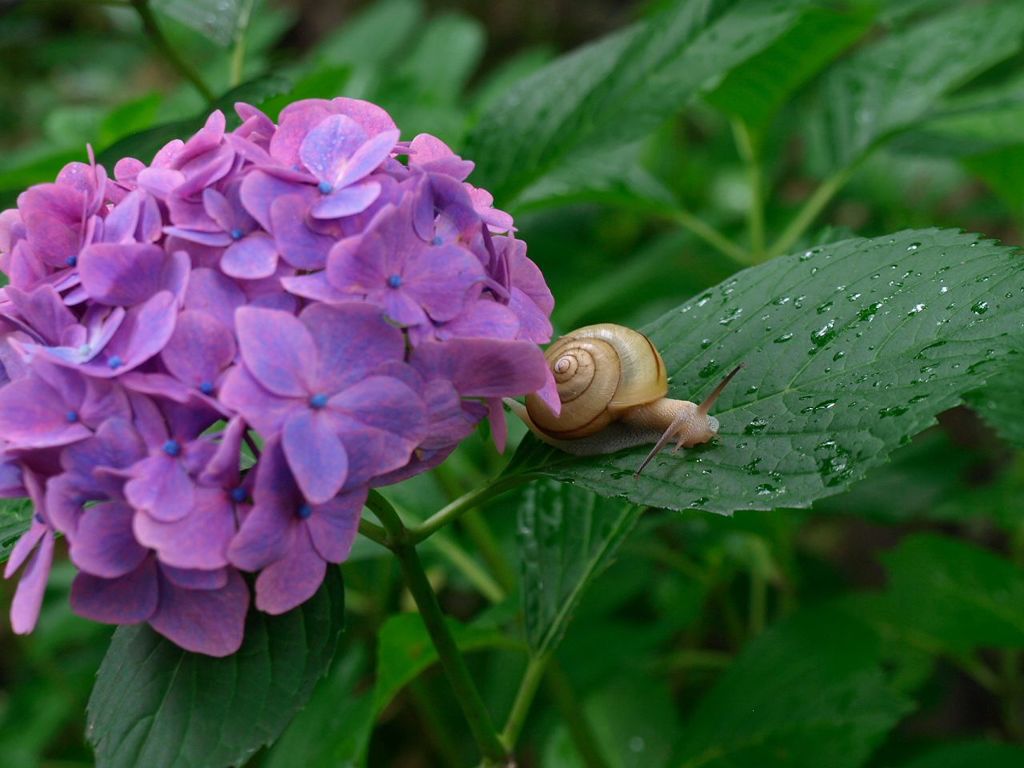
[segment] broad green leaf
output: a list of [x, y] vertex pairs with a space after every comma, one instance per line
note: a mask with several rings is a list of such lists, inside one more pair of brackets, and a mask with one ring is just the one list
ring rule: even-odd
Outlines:
[[541, 655], [554, 649], [560, 641], [576, 606], [590, 582], [606, 568], [638, 520], [642, 510], [636, 506], [602, 498], [569, 486], [542, 479], [526, 489], [519, 504], [517, 528], [521, 582], [521, 593], [527, 640], [534, 654]]
[[873, 7], [841, 8], [814, 6], [806, 11], [791, 28], [765, 50], [731, 70], [717, 88], [706, 99], [714, 106], [740, 119], [757, 132], [762, 132], [790, 95], [864, 34], [871, 24], [874, 13]]
[[27, 500], [3, 500], [0, 504], [0, 563], [6, 562], [15, 544], [22, 534], [30, 527], [33, 511], [31, 503]]
[[961, 402], [962, 393], [982, 387], [1024, 335], [1024, 263], [1016, 251], [959, 231], [910, 230], [874, 239], [854, 239], [780, 258], [744, 271], [677, 308], [644, 329], [666, 361], [672, 397], [700, 401], [734, 364], [747, 363], [713, 410], [722, 425], [716, 441], [676, 455], [664, 451], [639, 477], [633, 475], [648, 447], [595, 457], [575, 457], [544, 445], [530, 435], [524, 440], [506, 472], [534, 472], [579, 484], [602, 495], [626, 497], [634, 503], [674, 509], [695, 508], [716, 512], [806, 506], [816, 499], [839, 492], [882, 462], [905, 440], [934, 422], [935, 415]]
[[162, 94], [155, 91], [120, 105], [109, 112], [100, 124], [97, 139], [98, 147], [106, 147], [127, 135], [145, 130], [152, 126], [156, 120], [159, 108], [163, 100]]
[[878, 142], [902, 130], [912, 127], [931, 111], [939, 99], [990, 67], [1019, 51], [1024, 33], [1024, 16], [1014, 2], [996, 2], [983, 5], [968, 5], [895, 33], [876, 43], [862, 48], [852, 57], [835, 68], [824, 81], [818, 101], [819, 108], [811, 118], [811, 134], [816, 162], [824, 173], [853, 164]]
[[1018, 448], [1024, 449], [1024, 373], [1024, 355], [1017, 354], [1004, 369], [993, 375], [985, 387], [969, 396], [968, 402], [1001, 437]]
[[[964, 159], [963, 163], [967, 169], [979, 176], [1005, 203], [1017, 221], [1024, 221], [1024, 142], [979, 153]], [[1024, 121], [1024, 109], [1020, 118]]]
[[262, 765], [266, 768], [308, 768], [312, 766], [352, 766], [361, 764], [370, 739], [374, 718], [372, 690], [359, 692], [359, 686], [368, 668], [364, 646], [356, 645], [342, 650], [328, 674], [317, 686], [306, 708], [298, 714], [281, 737], [275, 743]]
[[979, 768], [1018, 768], [1024, 764], [1024, 748], [1017, 745], [993, 742], [980, 741], [946, 744], [933, 750], [922, 757], [900, 764], [897, 768], [964, 768], [969, 766]]
[[247, 621], [244, 645], [236, 654], [220, 659], [186, 652], [144, 625], [122, 626], [115, 633], [100, 670], [88, 707], [88, 737], [100, 768], [144, 765], [150, 768], [240, 764], [263, 745], [272, 743], [309, 699], [317, 680], [325, 673], [335, 652], [343, 625], [344, 593], [339, 570], [331, 567], [322, 588], [306, 603], [286, 614], [272, 617], [253, 610]]
[[382, 0], [371, 4], [328, 36], [317, 46], [314, 55], [317, 61], [335, 65], [349, 64], [362, 67], [390, 62], [400, 52], [403, 46], [415, 33], [423, 18], [424, 10], [422, 0]]
[[889, 583], [882, 594], [856, 598], [866, 617], [885, 626], [912, 644], [933, 652], [948, 651], [959, 653], [978, 647], [1024, 648], [1024, 572], [1004, 558], [966, 542], [934, 534], [919, 534], [904, 539], [898, 547], [881, 558], [889, 572]]
[[290, 103], [302, 99], [315, 98], [332, 99], [342, 94], [351, 75], [351, 67], [347, 65], [328, 65], [316, 69], [297, 80], [294, 87], [288, 91], [271, 97], [261, 102], [258, 107], [272, 119], [276, 120], [281, 110]]
[[[381, 628], [378, 638], [377, 661], [377, 679], [374, 695], [374, 711], [379, 714], [390, 703], [403, 687], [439, 660], [437, 653], [419, 613], [400, 613], [390, 617]], [[463, 625], [450, 619], [448, 626], [460, 650], [466, 651], [497, 647], [516, 648], [515, 643], [503, 632], [494, 628]]]
[[152, 0], [153, 5], [161, 11], [220, 45], [227, 46], [234, 40], [244, 16], [246, 7], [251, 8], [253, 0]]
[[550, 172], [582, 148], [589, 152], [641, 139], [701, 92], [713, 88], [730, 69], [762, 50], [790, 27], [806, 3], [775, 0], [689, 0], [672, 6], [646, 20], [560, 58], [521, 81], [486, 111], [471, 134], [466, 155], [478, 163], [474, 180], [491, 190], [499, 201], [507, 201], [537, 179]]
[[479, 62], [484, 47], [485, 33], [481, 23], [465, 15], [449, 13], [434, 17], [418, 35], [416, 44], [398, 70], [397, 75], [408, 82], [418, 101], [436, 104], [454, 103]]
[[682, 768], [855, 768], [862, 765], [884, 736], [910, 708], [910, 702], [893, 690], [883, 675], [879, 640], [866, 626], [834, 609], [805, 610], [752, 640], [688, 718], [680, 740], [676, 764]]

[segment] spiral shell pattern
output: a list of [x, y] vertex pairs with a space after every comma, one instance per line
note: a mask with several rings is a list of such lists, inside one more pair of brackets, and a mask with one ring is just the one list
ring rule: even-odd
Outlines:
[[558, 418], [535, 396], [527, 397], [526, 406], [534, 425], [548, 435], [561, 439], [572, 439], [594, 434], [605, 427], [627, 408], [656, 400], [667, 394], [667, 380], [663, 360], [646, 336], [623, 326], [600, 324], [582, 328], [558, 340], [548, 348], [545, 355], [555, 379], [562, 407]]

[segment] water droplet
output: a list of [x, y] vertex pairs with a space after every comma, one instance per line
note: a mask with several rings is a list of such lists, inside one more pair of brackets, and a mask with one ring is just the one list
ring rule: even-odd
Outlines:
[[912, 307], [911, 309], [907, 314], [907, 316], [912, 316], [921, 312], [927, 307], [924, 303], [919, 303]]
[[767, 483], [763, 483], [756, 486], [755, 490], [758, 496], [766, 496], [773, 495], [779, 492], [777, 487]]
[[700, 345], [701, 349], [706, 349], [710, 347], [712, 343], [711, 339], [705, 338], [701, 340]]
[[882, 408], [878, 412], [879, 417], [882, 418], [896, 417], [906, 413], [909, 409], [904, 406], [894, 406]]
[[920, 247], [921, 243], [917, 242], [915, 242], [908, 245], [906, 250], [911, 252], [916, 250]]
[[721, 364], [711, 359], [697, 374], [702, 378], [708, 378], [716, 374], [721, 368]]
[[743, 309], [739, 307], [735, 309], [730, 314], [724, 317], [719, 320], [719, 324], [724, 325], [728, 325], [734, 320], [738, 318], [743, 313]]
[[688, 506], [692, 508], [701, 508], [705, 506], [709, 501], [708, 497], [699, 497], [694, 499], [690, 502]]
[[768, 421], [761, 417], [756, 417], [748, 423], [744, 429], [744, 435], [753, 435], [762, 432], [768, 425]]
[[833, 356], [833, 361], [837, 361], [842, 358], [845, 357], [846, 353], [845, 351], [837, 351]]
[[748, 474], [756, 476], [762, 473], [758, 470], [758, 466], [761, 462], [762, 458], [758, 457], [753, 459], [741, 468]]
[[760, 389], [757, 385], [751, 385], [745, 390], [745, 394], [749, 395], [754, 394]]
[[866, 321], [870, 322], [882, 305], [880, 302], [873, 302], [858, 312], [858, 319], [862, 321]]
[[804, 414], [816, 413], [823, 410], [827, 410], [832, 408], [836, 405], [837, 401], [836, 399], [829, 399], [804, 408], [800, 412]]
[[787, 342], [792, 339], [794, 334], [791, 332], [787, 332], [778, 337], [774, 339], [774, 343], [783, 343]]
[[820, 328], [811, 333], [811, 340], [815, 347], [819, 348], [827, 344], [831, 341], [835, 339], [838, 333], [835, 329], [835, 317]]
[[980, 300], [971, 306], [971, 311], [976, 314], [981, 315], [985, 314], [989, 310], [989, 305], [987, 301], [982, 301]]
[[817, 314], [823, 314], [831, 309], [834, 303], [830, 300], [818, 306], [816, 309]]

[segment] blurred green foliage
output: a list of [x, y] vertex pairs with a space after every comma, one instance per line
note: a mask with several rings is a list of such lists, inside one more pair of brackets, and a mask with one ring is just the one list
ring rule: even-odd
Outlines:
[[[429, 8], [417, 0], [379, 0], [316, 34], [317, 2], [231, 2], [229, 16], [210, 24], [171, 0], [155, 5], [170, 44], [227, 106], [237, 98], [260, 104], [271, 116], [293, 99], [345, 95], [377, 101], [394, 115], [406, 138], [430, 131], [481, 164], [473, 181], [492, 186], [554, 289], [558, 331], [601, 320], [639, 326], [767, 257], [847, 238], [932, 226], [963, 228], [1021, 245], [1024, 205], [1024, 10], [1016, 0], [854, 0], [816, 3], [763, 0], [664, 1], [631, 6], [633, 20], [579, 52], [555, 58], [578, 33], [538, 34], [528, 4], [502, 2], [481, 21], [478, 4]], [[539, 656], [549, 662], [517, 751], [522, 765], [905, 768], [1024, 765], [1024, 439], [1018, 330], [1009, 336], [991, 382], [919, 436], [893, 435], [891, 460], [848, 489], [807, 509], [714, 514], [633, 508], [545, 484], [496, 497], [423, 543], [422, 554], [486, 704], [496, 717], [512, 709], [522, 678]], [[89, 142], [105, 161], [133, 153], [146, 160], [163, 141], [191, 132], [210, 106], [152, 47], [132, 9], [121, 3], [35, 1], [3, 5], [0, 19], [0, 205], [10, 205], [25, 186], [50, 179]], [[464, 723], [387, 550], [362, 539], [345, 567], [346, 631], [332, 667], [276, 745], [257, 754], [254, 766], [469, 765], [477, 758]], [[84, 739], [85, 705], [112, 631], [72, 616], [66, 605], [72, 569], [64, 560], [55, 569], [39, 626], [29, 639], [0, 630], [0, 764], [13, 767], [91, 765], [94, 758]], [[435, 471], [386, 491], [406, 519], [419, 520], [497, 475], [505, 465], [481, 433]], [[540, 45], [489, 55], [488, 36], [500, 13], [517, 20]], [[30, 513], [24, 504], [4, 507], [0, 537], [5, 553]]]

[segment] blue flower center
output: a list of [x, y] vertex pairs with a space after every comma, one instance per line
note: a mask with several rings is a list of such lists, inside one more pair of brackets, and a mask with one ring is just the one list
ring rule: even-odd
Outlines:
[[230, 231], [230, 237], [234, 240], [240, 240], [244, 236], [244, 232], [239, 228], [236, 227]]
[[71, 410], [66, 413], [66, 418], [67, 422], [72, 423], [76, 423], [79, 419], [79, 415], [75, 410]]
[[107, 363], [110, 369], [115, 369], [121, 367], [124, 363], [123, 359], [119, 355], [114, 355], [109, 357]]
[[321, 181], [318, 185], [318, 190], [324, 195], [330, 194], [333, 190], [333, 185], [329, 182], [325, 181]]
[[77, 255], [73, 255], [66, 258], [65, 262], [67, 266], [72, 267], [76, 266], [77, 262]]
[[397, 289], [401, 287], [402, 283], [402, 279], [400, 275], [396, 274], [393, 274], [387, 278], [387, 283], [389, 287], [393, 289]]
[[230, 495], [233, 501], [237, 503], [243, 503], [247, 498], [247, 494], [246, 490], [242, 487], [236, 487], [230, 491]]
[[440, 246], [443, 242], [443, 238], [440, 236], [435, 236], [432, 240], [432, 244], [435, 246]]
[[162, 447], [163, 451], [169, 456], [176, 457], [181, 453], [181, 446], [178, 441], [171, 439], [166, 441]]
[[318, 393], [310, 397], [309, 404], [313, 409], [322, 409], [327, 405], [328, 401], [327, 395], [323, 393]]
[[209, 381], [204, 381], [199, 384], [199, 389], [203, 394], [207, 395], [211, 395], [214, 391], [214, 384]]
[[309, 504], [304, 503], [300, 505], [296, 511], [296, 514], [299, 518], [304, 520], [309, 518], [312, 515], [313, 511]]
[[41, 524], [45, 524], [45, 521], [43, 517], [37, 512], [38, 513], [34, 513], [34, 520]]

